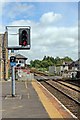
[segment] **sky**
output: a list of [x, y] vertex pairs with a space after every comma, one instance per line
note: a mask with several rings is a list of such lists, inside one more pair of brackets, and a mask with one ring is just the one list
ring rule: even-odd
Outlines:
[[[71, 57], [73, 60], [77, 60], [78, 58], [78, 2], [55, 2], [28, 2], [24, 1], [26, 2], [8, 2], [0, 3], [1, 8], [0, 11], [3, 14], [0, 14], [1, 19], [0, 20], [0, 32], [4, 32], [5, 30], [5, 26], [30, 26], [31, 28], [31, 46], [30, 50], [24, 50], [14, 51], [18, 54], [21, 54], [27, 57], [28, 58], [28, 62], [29, 64], [30, 60], [38, 59], [42, 60], [45, 55], [54, 57], [54, 58], [58, 56], [61, 58], [67, 56]], [[15, 45], [16, 43], [16, 37], [18, 42], [18, 38], [17, 36], [9, 36], [11, 41], [10, 42], [11, 45]], [[16, 31], [16, 27], [15, 30], [12, 30], [13, 32]], [[14, 39], [15, 37], [15, 41]], [[17, 30], [18, 32], [18, 29]]]

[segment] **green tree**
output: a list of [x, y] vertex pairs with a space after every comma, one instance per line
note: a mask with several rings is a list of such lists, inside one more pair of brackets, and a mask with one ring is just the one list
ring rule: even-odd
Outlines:
[[32, 59], [30, 62], [30, 67], [35, 67], [34, 61]]
[[46, 56], [44, 56], [43, 61], [46, 60]]
[[73, 60], [69, 57], [67, 56], [62, 59], [66, 62], [72, 62]]
[[63, 58], [59, 58], [58, 55], [54, 60], [54, 57], [50, 56], [52, 57], [48, 56], [44, 56], [42, 60], [41, 61], [39, 60], [38, 59], [33, 61], [32, 59], [30, 62], [30, 66], [33, 67], [40, 69], [38, 68], [42, 69], [41, 68], [45, 69], [44, 68], [48, 69], [49, 66], [56, 65], [54, 66], [58, 65], [62, 65], [63, 62], [69, 62], [73, 60], [71, 58], [67, 56]]

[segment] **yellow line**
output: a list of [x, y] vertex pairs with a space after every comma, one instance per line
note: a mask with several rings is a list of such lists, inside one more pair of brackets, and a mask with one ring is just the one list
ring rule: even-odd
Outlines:
[[49, 98], [46, 97], [46, 96], [39, 87], [37, 83], [38, 82], [32, 82], [32, 84], [34, 88], [38, 94], [39, 97], [43, 105], [48, 113], [51, 119], [52, 118], [63, 118], [59, 112], [53, 105], [50, 101]]

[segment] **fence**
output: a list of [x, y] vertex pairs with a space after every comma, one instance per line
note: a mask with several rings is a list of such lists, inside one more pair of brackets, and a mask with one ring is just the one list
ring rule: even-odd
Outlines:
[[32, 73], [26, 74], [28, 73], [24, 73], [20, 76], [18, 76], [18, 80], [22, 81], [20, 80], [25, 81], [28, 80], [26, 81], [30, 81], [34, 80], [34, 74]]

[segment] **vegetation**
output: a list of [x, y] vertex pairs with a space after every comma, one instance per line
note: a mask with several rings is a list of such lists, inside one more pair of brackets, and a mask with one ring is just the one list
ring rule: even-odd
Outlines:
[[66, 56], [67, 57], [61, 58], [57, 57], [55, 58], [51, 56], [52, 57], [48, 56], [43, 56], [45, 57], [41, 60], [36, 59], [38, 60], [31, 60], [30, 63], [30, 67], [33, 67], [41, 71], [47, 71], [49, 67], [49, 66], [53, 66], [62, 65], [63, 62], [72, 62], [73, 61], [70, 57]]

